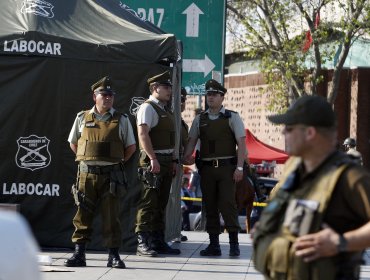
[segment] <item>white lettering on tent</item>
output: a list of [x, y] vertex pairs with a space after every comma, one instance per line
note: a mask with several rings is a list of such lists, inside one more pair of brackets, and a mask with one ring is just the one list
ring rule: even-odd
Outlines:
[[[137, 14], [141, 19], [146, 20], [154, 24], [160, 28], [163, 20], [164, 12], [164, 8], [157, 8], [154, 13], [154, 8], [149, 8], [148, 12], [143, 8], [138, 8], [137, 13]], [[157, 14], [159, 17], [157, 21], [156, 23], [156, 20]]]
[[35, 53], [42, 54], [61, 55], [61, 45], [62, 44], [58, 43], [39, 41], [37, 42], [33, 40], [28, 41], [24, 40], [15, 40], [13, 41], [4, 41], [4, 51], [6, 52]]
[[60, 188], [61, 187], [57, 184], [47, 184], [43, 185], [42, 183], [27, 183], [29, 184], [23, 183], [13, 183], [9, 186], [8, 187], [7, 183], [3, 183], [3, 195], [27, 195], [48, 196], [60, 196], [59, 192]]

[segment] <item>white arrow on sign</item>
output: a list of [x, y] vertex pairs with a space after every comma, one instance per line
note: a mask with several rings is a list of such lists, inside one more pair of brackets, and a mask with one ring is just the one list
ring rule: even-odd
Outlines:
[[199, 16], [200, 14], [204, 14], [199, 8], [196, 4], [192, 3], [188, 8], [186, 8], [182, 14], [186, 14], [186, 37], [198, 37], [199, 35]]
[[206, 54], [204, 60], [202, 59], [183, 59], [183, 71], [186, 72], [203, 72], [205, 77], [213, 70], [215, 66], [213, 62], [209, 59], [207, 55]]

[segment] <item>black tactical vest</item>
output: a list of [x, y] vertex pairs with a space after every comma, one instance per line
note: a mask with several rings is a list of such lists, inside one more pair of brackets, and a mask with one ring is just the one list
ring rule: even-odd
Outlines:
[[200, 152], [200, 158], [209, 158], [232, 157], [236, 157], [236, 140], [234, 134], [229, 125], [229, 119], [231, 116], [231, 111], [225, 109], [225, 114], [220, 114], [219, 118], [214, 120], [210, 120], [207, 112], [201, 113], [199, 125], [201, 145]]

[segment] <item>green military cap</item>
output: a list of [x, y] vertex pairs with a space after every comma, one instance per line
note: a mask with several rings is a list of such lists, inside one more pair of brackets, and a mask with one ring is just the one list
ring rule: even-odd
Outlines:
[[284, 114], [280, 114], [269, 116], [267, 117], [272, 123], [290, 125], [301, 124], [309, 126], [322, 127], [331, 127], [335, 125], [336, 121], [336, 117], [331, 105], [327, 101], [326, 99], [320, 96], [314, 95], [304, 95], [296, 100], [288, 110]]
[[96, 93], [103, 93], [103, 92], [115, 94], [115, 92], [113, 91], [111, 78], [108, 76], [106, 76], [104, 77], [95, 83], [91, 86], [91, 90]]
[[153, 83], [157, 83], [161, 85], [168, 85], [172, 86], [171, 78], [171, 74], [170, 71], [166, 71], [164, 72], [156, 75], [152, 77], [147, 80], [148, 85], [152, 84]]
[[213, 79], [211, 79], [207, 81], [205, 85], [206, 91], [207, 92], [217, 92], [223, 95], [227, 92], [227, 89], [223, 87], [220, 83]]

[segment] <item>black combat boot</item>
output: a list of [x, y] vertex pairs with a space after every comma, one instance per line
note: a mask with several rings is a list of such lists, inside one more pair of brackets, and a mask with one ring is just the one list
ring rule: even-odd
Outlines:
[[160, 254], [178, 255], [182, 252], [178, 249], [171, 248], [165, 241], [164, 238], [164, 233], [163, 233], [159, 231], [154, 231], [152, 235], [151, 248]]
[[200, 255], [203, 256], [221, 256], [221, 251], [219, 241], [219, 234], [212, 234], [210, 233], [209, 235], [210, 239], [210, 243], [207, 247], [206, 249], [200, 251]]
[[84, 243], [79, 243], [81, 244], [76, 243], [75, 246], [75, 251], [71, 258], [70, 258], [64, 262], [64, 265], [68, 267], [85, 267], [86, 265], [86, 259], [85, 252], [86, 248]]
[[149, 237], [149, 233], [147, 232], [138, 232], [137, 234], [138, 244], [137, 248], [137, 252], [136, 254], [140, 256], [153, 257], [157, 256], [158, 253], [150, 248], [148, 239]]
[[119, 255], [119, 249], [117, 248], [109, 248], [109, 254], [108, 258], [107, 267], [117, 268], [122, 269], [126, 268], [125, 264], [124, 263], [121, 259]]
[[238, 232], [229, 232], [229, 243], [230, 245], [229, 256], [239, 256], [240, 254], [240, 252], [238, 240]]

